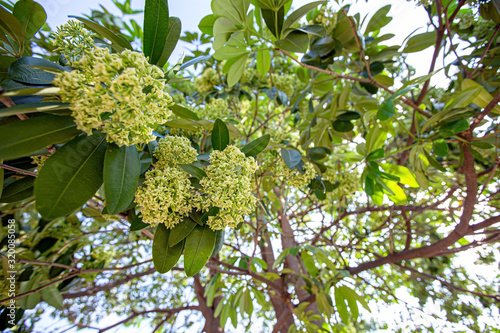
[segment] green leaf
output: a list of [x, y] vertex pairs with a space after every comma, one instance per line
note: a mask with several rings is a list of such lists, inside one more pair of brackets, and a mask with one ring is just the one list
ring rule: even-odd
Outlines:
[[56, 151], [56, 153], [49, 158], [41, 169], [35, 183], [35, 189], [36, 207], [40, 214], [46, 219], [53, 219], [67, 215], [79, 208], [89, 200], [96, 192], [102, 184], [103, 178], [103, 165], [106, 148], [105, 135], [97, 131], [91, 136], [87, 136], [83, 135], [72, 140]]
[[260, 153], [266, 148], [269, 143], [270, 139], [270, 136], [271, 135], [267, 134], [249, 143], [240, 150], [248, 157], [252, 156], [256, 156]]
[[381, 184], [384, 188], [385, 193], [391, 201], [392, 201], [397, 205], [403, 205], [407, 203], [407, 197], [402, 188], [396, 182], [383, 179], [377, 178], [377, 183]]
[[204, 33], [211, 36], [214, 36], [213, 27], [215, 23], [215, 16], [212, 14], [210, 14], [202, 18], [198, 26], [199, 29]]
[[230, 140], [229, 131], [226, 125], [222, 120], [218, 119], [214, 123], [213, 127], [211, 137], [212, 146], [214, 150], [219, 150], [221, 151], [225, 149], [229, 144]]
[[24, 39], [24, 34], [25, 30], [21, 22], [12, 14], [0, 6], [0, 28], [13, 39], [14, 39], [17, 44], [17, 48], [16, 53], [20, 54], [20, 47], [22, 46]]
[[293, 12], [287, 17], [283, 25], [283, 29], [285, 30], [289, 28], [290, 28], [309, 12], [314, 9], [318, 6], [327, 3], [327, 1], [315, 1], [304, 5]]
[[194, 215], [195, 214], [190, 214], [190, 215], [193, 219], [196, 222], [200, 225], [202, 226], [206, 224], [210, 216], [215, 216], [219, 213], [220, 209], [219, 207], [211, 207], [209, 210], [202, 215], [200, 220], [196, 219]]
[[[89, 29], [109, 40], [112, 44], [112, 48], [117, 52], [121, 52], [125, 49], [134, 50], [130, 43], [123, 37], [115, 33], [111, 30], [103, 26], [96, 22], [81, 17], [73, 16], [69, 16], [69, 17], [78, 19], [80, 21]], [[166, 33], [167, 28], [164, 32]], [[168, 21], [167, 26], [168, 28]]]
[[142, 222], [142, 218], [138, 217], [140, 216], [135, 216], [131, 223], [130, 227], [130, 231], [138, 231], [147, 227], [149, 227], [152, 225]]
[[[24, 281], [20, 283], [19, 293], [24, 293], [29, 292], [40, 287], [40, 283], [44, 278], [43, 274], [34, 274], [28, 281]], [[37, 292], [32, 294], [24, 296], [18, 299], [18, 304], [21, 308], [26, 309], [33, 309], [40, 301], [41, 297], [39, 292]]]
[[368, 23], [366, 28], [365, 33], [366, 34], [370, 32], [378, 30], [385, 26], [392, 21], [392, 17], [388, 17], [387, 15], [391, 9], [391, 5], [386, 5], [378, 10], [372, 17]]
[[445, 172], [446, 172], [446, 169], [432, 156], [424, 149], [424, 153], [427, 159], [432, 166], [440, 171]]
[[300, 152], [294, 149], [292, 149], [282, 148], [280, 152], [283, 159], [283, 160], [288, 167], [290, 169], [291, 169], [298, 165], [301, 161], [302, 156]]
[[246, 68], [246, 62], [248, 58], [248, 54], [245, 53], [241, 56], [236, 58], [232, 58], [227, 61], [224, 67], [224, 72], [227, 72], [227, 81], [230, 88], [237, 84], [241, 78], [245, 68]]
[[199, 272], [204, 266], [210, 257], [214, 249], [216, 240], [216, 235], [214, 231], [210, 229], [208, 225], [202, 226], [197, 225], [187, 237], [185, 241], [184, 260], [184, 267], [187, 276], [192, 276]]
[[313, 256], [312, 256], [306, 251], [301, 251], [301, 257], [303, 261], [307, 271], [313, 278], [316, 277], [319, 271], [319, 270], [316, 265]]
[[179, 164], [178, 166], [191, 175], [196, 178], [201, 180], [202, 179], [205, 177], [207, 177], [207, 175], [204, 170], [198, 167], [191, 164]]
[[443, 124], [439, 129], [439, 132], [443, 132], [447, 137], [449, 133], [459, 133], [466, 130], [470, 128], [469, 122], [465, 119], [461, 119], [454, 121]]
[[116, 214], [121, 212], [126, 209], [133, 200], [138, 184], [141, 168], [139, 155], [135, 146], [124, 146], [120, 147], [113, 143], [108, 145], [105, 155], [103, 175], [104, 183], [104, 190], [106, 201], [106, 205], [109, 214]]
[[394, 103], [393, 101], [389, 99], [390, 100], [386, 100], [381, 104], [377, 113], [377, 119], [384, 121], [390, 118], [395, 114]]
[[46, 23], [47, 15], [43, 7], [38, 3], [31, 0], [19, 0], [14, 6], [13, 10], [13, 14], [20, 22], [23, 26], [24, 30], [24, 36], [27, 41], [34, 36], [42, 27]]
[[448, 145], [445, 140], [441, 139], [437, 139], [439, 140], [434, 140], [432, 143], [433, 150], [436, 155], [442, 157], [444, 157], [448, 155]]
[[181, 20], [177, 17], [170, 17], [169, 26], [164, 46], [161, 55], [156, 64], [160, 68], [164, 66], [167, 62], [175, 48], [177, 44], [181, 34], [182, 30]]
[[407, 43], [403, 51], [405, 53], [419, 52], [435, 44], [436, 42], [436, 38], [437, 34], [435, 30], [433, 31], [427, 32], [415, 35], [410, 38]]
[[[0, 168], [0, 199], [3, 195], [4, 179], [4, 175], [5, 173], [3, 168]], [[3, 161], [1, 160], [0, 160], [1, 163]]]
[[146, 0], [144, 12], [144, 29], [143, 48], [145, 56], [148, 57], [151, 64], [156, 64], [162, 55], [170, 25], [168, 4], [168, 0]]
[[383, 170], [392, 175], [400, 178], [399, 182], [408, 185], [413, 188], [417, 188], [420, 187], [420, 186], [413, 172], [407, 168], [403, 166], [385, 163], [381, 163], [380, 166]]
[[[471, 102], [478, 106], [482, 108], [484, 108], [490, 103], [493, 98], [491, 94], [487, 92], [485, 88], [478, 83], [470, 79], [464, 79], [461, 84], [461, 86], [462, 90], [466, 90], [469, 88], [475, 87], [480, 88], [480, 92], [479, 95]], [[492, 110], [491, 112], [496, 114], [500, 114], [500, 107], [499, 105], [495, 105]]]
[[7, 108], [0, 109], [0, 117], [5, 117], [20, 114], [43, 112], [49, 113], [52, 112], [60, 111], [64, 113], [65, 111], [69, 111], [69, 104], [60, 102], [42, 102], [38, 103], [34, 103], [22, 104], [17, 105]]
[[167, 229], [163, 223], [160, 223], [157, 228], [154, 235], [152, 250], [153, 263], [155, 268], [158, 272], [162, 274], [167, 272], [171, 270], [175, 265], [178, 261], [182, 253], [184, 246], [183, 240], [172, 247], [169, 246], [169, 238], [171, 231]]
[[262, 47], [262, 48], [257, 51], [256, 60], [257, 71], [262, 75], [266, 75], [269, 71], [271, 67], [271, 57], [270, 52], [269, 50]]
[[41, 290], [40, 292], [41, 296], [45, 302], [51, 306], [57, 309], [62, 309], [63, 307], [63, 298], [61, 294], [55, 285], [53, 285], [48, 287]]
[[453, 96], [451, 100], [446, 103], [444, 110], [459, 108], [467, 106], [477, 99], [481, 92], [482, 87], [473, 86], [473, 87], [468, 88], [459, 92]]
[[266, 25], [271, 32], [275, 37], [279, 39], [281, 35], [282, 30], [284, 21], [284, 7], [282, 7], [277, 10], [267, 9], [261, 8], [261, 13]]
[[2, 195], [0, 199], [0, 202], [4, 203], [8, 203], [20, 201], [29, 198], [33, 196], [33, 189], [35, 178], [31, 176], [27, 176], [6, 186], [3, 190]]
[[385, 152], [384, 148], [380, 148], [376, 150], [367, 155], [366, 160], [369, 161], [375, 161], [384, 157], [385, 156]]
[[295, 30], [291, 32], [283, 39], [276, 41], [275, 44], [278, 48], [291, 52], [305, 53], [307, 51], [309, 42], [309, 38], [307, 34], [299, 30]]
[[183, 240], [190, 234], [197, 224], [195, 221], [188, 217], [186, 217], [183, 221], [174, 226], [174, 228], [170, 230], [170, 235], [168, 241], [169, 246], [172, 247], [174, 246]]
[[317, 161], [321, 160], [325, 158], [329, 155], [331, 154], [331, 150], [327, 149], [329, 148], [320, 147], [316, 147], [314, 148], [309, 148], [306, 153], [308, 158], [309, 158], [313, 161]]
[[215, 231], [216, 235], [216, 239], [214, 248], [210, 257], [215, 257], [219, 253], [222, 248], [224, 244], [225, 236], [225, 231], [223, 230], [217, 230]]
[[335, 290], [334, 294], [335, 298], [335, 303], [337, 310], [338, 313], [343, 323], [347, 324], [348, 322], [349, 324], [349, 318], [347, 308], [347, 306], [345, 302], [345, 298], [341, 290], [341, 289], [336, 287]]
[[350, 121], [345, 121], [337, 119], [332, 123], [333, 129], [339, 132], [349, 132], [353, 130], [354, 126]]
[[313, 24], [315, 25], [308, 25], [297, 28], [291, 31], [300, 31], [305, 33], [309, 35], [317, 36], [322, 38], [326, 36], [327, 31], [326, 31], [325, 27], [322, 26], [318, 24]]
[[194, 120], [200, 120], [200, 118], [194, 112], [187, 108], [176, 103], [176, 104], [173, 105], [169, 107], [175, 115], [176, 115], [182, 118]]
[[40, 68], [45, 68], [48, 70], [60, 72], [65, 71], [65, 68], [55, 63], [44, 59], [31, 57], [24, 57], [17, 60], [10, 65], [8, 69], [8, 72], [11, 79], [17, 81], [30, 84], [47, 85], [51, 84], [55, 77], [53, 73]]
[[77, 128], [72, 117], [63, 117], [51, 115], [47, 115], [21, 121], [17, 121], [9, 123], [0, 127], [0, 159], [7, 160], [29, 155], [39, 151], [50, 145], [63, 142], [75, 136], [80, 132]]

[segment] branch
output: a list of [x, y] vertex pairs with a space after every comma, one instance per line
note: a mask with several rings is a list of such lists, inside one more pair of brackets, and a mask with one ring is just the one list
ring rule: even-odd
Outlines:
[[1, 168], [19, 173], [35, 177], [37, 177], [37, 173], [36, 173], [29, 171], [21, 169], [14, 167], [1, 163], [0, 164], [0, 168]]

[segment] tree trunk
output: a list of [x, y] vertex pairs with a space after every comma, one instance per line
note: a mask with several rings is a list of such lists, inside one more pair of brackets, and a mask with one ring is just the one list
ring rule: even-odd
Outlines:
[[219, 317], [214, 317], [215, 308], [218, 302], [214, 302], [210, 308], [207, 304], [206, 298], [204, 296], [205, 290], [201, 283], [199, 279], [199, 274], [193, 276], [194, 278], [194, 287], [198, 302], [202, 313], [205, 319], [205, 324], [202, 332], [211, 333], [220, 333], [224, 331], [220, 325], [220, 321]]

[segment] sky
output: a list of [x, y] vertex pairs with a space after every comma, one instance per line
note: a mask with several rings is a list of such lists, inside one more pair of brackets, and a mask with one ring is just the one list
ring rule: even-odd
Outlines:
[[[386, 33], [393, 33], [397, 36], [387, 42], [387, 45], [401, 44], [406, 37], [414, 30], [420, 28], [420, 32], [425, 31], [425, 25], [427, 21], [427, 16], [423, 7], [415, 7], [414, 2], [402, 0], [372, 1], [368, 4], [363, 0], [359, 0], [357, 4], [352, 7], [350, 14], [360, 12], [362, 17], [367, 14], [372, 15], [378, 7], [387, 4], [393, 5], [389, 14], [395, 18], [391, 23], [385, 27], [381, 34]], [[91, 9], [99, 9], [100, 3], [109, 11], [117, 15], [121, 12], [115, 7], [111, 0], [36, 0], [46, 9], [49, 25], [54, 29], [68, 20], [68, 15], [75, 15], [90, 14]], [[197, 27], [200, 20], [211, 12], [209, 0], [169, 0], [169, 7], [170, 15], [180, 17], [184, 31], [198, 31]], [[425, 75], [429, 67], [430, 49], [409, 56], [409, 60], [417, 69], [417, 75]], [[387, 318], [393, 318], [397, 321], [397, 313], [401, 310], [398, 306], [385, 309], [385, 313], [380, 307], [375, 306], [375, 312], [371, 315]], [[55, 327], [67, 327], [67, 322], [56, 322], [45, 314], [40, 324], [47, 324], [47, 329], [54, 331]], [[181, 58], [183, 52], [188, 51], [185, 44], [179, 44], [173, 54], [171, 59], [175, 62]], [[105, 319], [99, 326], [107, 326], [121, 319], [117, 316], [112, 316]], [[132, 9], [142, 9], [144, 5], [144, 0], [132, 0]], [[294, 8], [297, 8], [313, 0], [294, 0]], [[136, 328], [126, 328], [121, 326], [114, 332], [136, 332]], [[401, 296], [417, 307], [417, 301], [408, 295]], [[142, 24], [143, 18], [141, 13], [130, 17]], [[422, 321], [430, 319], [422, 312]], [[82, 332], [96, 332], [93, 330], [83, 330]], [[432, 313], [437, 309], [426, 309]]]

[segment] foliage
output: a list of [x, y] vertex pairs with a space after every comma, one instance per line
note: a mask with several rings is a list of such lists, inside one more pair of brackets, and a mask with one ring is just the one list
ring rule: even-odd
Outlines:
[[[114, 2], [124, 15], [121, 19], [103, 8], [51, 32], [42, 6], [31, 0], [20, 0], [14, 4], [1, 0], [0, 85], [1, 244], [4, 282], [8, 275], [8, 221], [16, 220], [16, 295], [9, 295], [8, 282], [0, 285], [1, 301], [0, 328], [20, 332], [34, 331], [41, 313], [54, 309], [53, 316], [67, 319], [74, 327], [107, 331], [123, 323], [160, 332], [200, 330], [200, 316], [208, 333], [226, 330], [291, 332], [351, 332], [384, 329], [387, 322], [368, 313], [384, 305], [403, 304], [402, 290], [418, 301], [420, 309], [436, 304], [441, 310], [430, 323], [401, 321], [399, 331], [444, 330], [497, 331], [499, 295], [498, 250], [499, 196], [500, 6], [498, 1], [441, 0], [420, 2], [415, 8], [427, 12], [426, 31], [413, 32], [402, 45], [390, 45], [393, 35], [383, 29], [392, 21], [390, 4], [363, 18], [346, 2], [315, 1], [298, 8], [288, 0], [211, 0], [213, 13], [200, 20], [200, 32], [187, 32], [181, 37], [181, 20], [170, 16], [167, 0], [146, 0], [143, 27], [128, 17], [141, 11], [131, 9], [131, 1]], [[418, 77], [406, 56], [431, 48], [429, 73]], [[178, 39], [193, 44], [192, 55], [178, 61], [170, 58]], [[96, 322], [112, 313], [124, 318], [115, 325], [97, 327]], [[7, 302], [17, 300], [16, 322], [9, 324]], [[477, 267], [483, 267], [492, 273], [480, 274]], [[420, 310], [407, 307], [411, 316]], [[464, 261], [475, 256], [475, 264]]]

